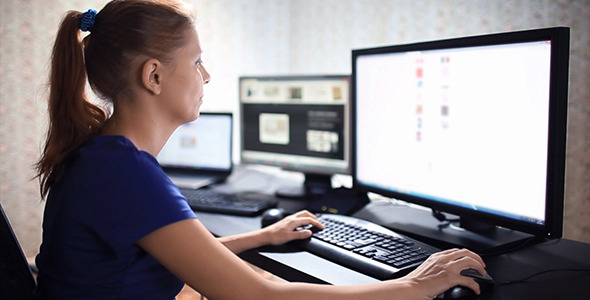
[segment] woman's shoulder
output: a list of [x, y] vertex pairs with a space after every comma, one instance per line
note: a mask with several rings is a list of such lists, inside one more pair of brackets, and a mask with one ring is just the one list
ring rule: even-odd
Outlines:
[[135, 199], [140, 198], [147, 202], [152, 201], [156, 202], [160, 199], [181, 198], [180, 193], [175, 187], [152, 154], [137, 149], [131, 141], [122, 136], [96, 136], [91, 139], [82, 147], [78, 150], [76, 156], [72, 162], [69, 177], [75, 181], [84, 181], [88, 189], [94, 191], [93, 193], [100, 196], [105, 203], [112, 200], [119, 204], [121, 198]]
[[109, 165], [110, 168], [127, 168], [153, 166], [159, 166], [157, 160], [147, 152], [138, 150], [130, 140], [123, 136], [109, 135], [100, 135], [91, 138], [77, 151], [75, 158], [85, 161], [93, 162], [99, 165]]
[[110, 154], [114, 152], [128, 153], [139, 152], [130, 140], [123, 136], [117, 135], [98, 135], [93, 137], [92, 137], [87, 141], [79, 148], [79, 152], [90, 152], [97, 153], [106, 152]]

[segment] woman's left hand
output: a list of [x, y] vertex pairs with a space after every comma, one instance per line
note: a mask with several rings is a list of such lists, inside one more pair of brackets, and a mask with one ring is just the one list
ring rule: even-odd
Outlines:
[[320, 222], [316, 216], [308, 211], [304, 210], [288, 216], [277, 222], [262, 229], [262, 230], [268, 234], [269, 242], [270, 245], [280, 245], [293, 240], [304, 239], [311, 237], [313, 231], [306, 229], [300, 230], [296, 230], [297, 228], [302, 226], [311, 225], [320, 230], [324, 228], [324, 225]]

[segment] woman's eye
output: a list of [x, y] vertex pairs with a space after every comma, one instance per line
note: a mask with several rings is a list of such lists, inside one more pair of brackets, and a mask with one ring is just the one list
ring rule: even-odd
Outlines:
[[199, 59], [200, 60], [197, 60], [195, 64], [198, 66], [202, 65], [203, 64], [203, 60]]

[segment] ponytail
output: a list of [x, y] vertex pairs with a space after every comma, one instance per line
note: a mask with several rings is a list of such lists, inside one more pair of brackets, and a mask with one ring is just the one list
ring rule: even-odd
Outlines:
[[44, 148], [41, 158], [36, 164], [37, 176], [40, 180], [40, 190], [42, 198], [46, 196], [51, 186], [56, 182], [68, 156], [83, 143], [99, 132], [107, 118], [106, 112], [99, 107], [89, 102], [85, 91], [86, 81], [86, 71], [84, 63], [83, 46], [80, 33], [80, 27], [83, 15], [81, 12], [69, 11], [63, 20], [58, 31], [52, 53], [49, 83], [50, 92], [48, 101], [49, 119], [49, 125]]
[[[129, 88], [133, 83], [133, 76], [140, 68], [136, 58], [141, 55], [156, 58], [164, 62], [172, 61], [172, 53], [187, 43], [184, 31], [194, 25], [194, 16], [189, 7], [179, 0], [112, 0], [98, 13], [92, 9], [84, 13], [73, 11], [68, 12], [60, 25], [52, 53], [49, 83], [50, 90], [48, 103], [49, 115], [49, 126], [42, 156], [36, 165], [37, 175], [40, 181], [40, 190], [42, 197], [46, 197], [51, 187], [58, 181], [67, 160], [71, 153], [93, 136], [99, 134], [108, 116], [104, 109], [89, 102], [85, 90], [87, 82], [97, 96], [106, 101], [116, 102], [121, 96], [129, 92]], [[92, 32], [81, 40], [81, 30]]]

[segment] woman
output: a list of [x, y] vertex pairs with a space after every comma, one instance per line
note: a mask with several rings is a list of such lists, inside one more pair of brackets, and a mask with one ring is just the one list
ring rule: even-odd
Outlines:
[[[131, 299], [173, 299], [185, 283], [212, 299], [429, 299], [455, 285], [463, 285], [480, 292], [474, 280], [458, 275], [461, 270], [471, 267], [485, 274], [484, 264], [480, 257], [466, 250], [449, 250], [434, 255], [415, 271], [400, 279], [364, 285], [341, 287], [295, 283], [277, 283], [262, 278], [234, 254], [263, 245], [277, 245], [296, 239], [308, 238], [311, 234], [309, 230], [293, 231], [297, 227], [308, 224], [324, 227], [310, 212], [300, 212], [264, 229], [241, 235], [215, 239], [198, 220], [179, 191], [163, 172], [154, 158], [177, 127], [198, 118], [204, 86], [211, 79], [201, 61], [202, 51], [192, 14], [180, 1], [114, 0], [97, 13], [91, 10], [84, 13], [71, 11], [65, 16], [57, 35], [52, 56], [49, 103], [50, 124], [43, 154], [37, 166], [42, 196], [47, 198], [43, 227], [43, 241], [38, 258], [38, 296], [48, 299], [112, 298]], [[112, 105], [112, 114], [88, 101], [85, 94], [86, 76], [93, 91]], [[80, 30], [91, 32], [80, 41]]]

